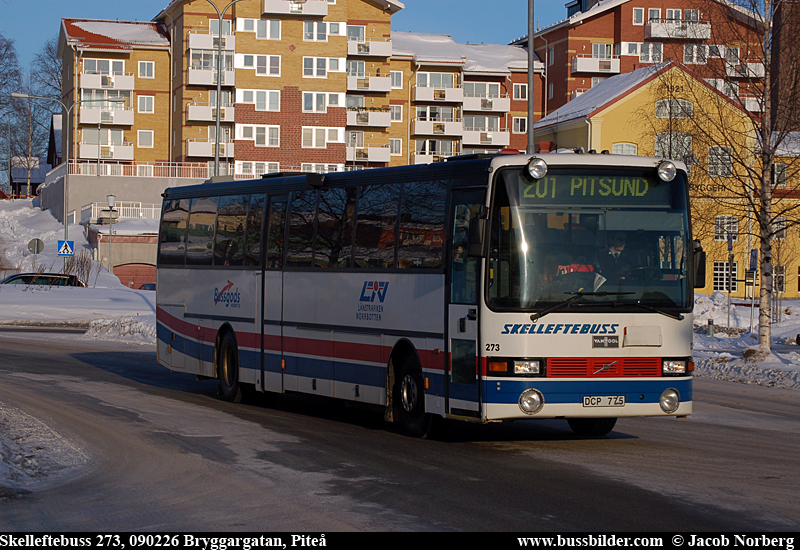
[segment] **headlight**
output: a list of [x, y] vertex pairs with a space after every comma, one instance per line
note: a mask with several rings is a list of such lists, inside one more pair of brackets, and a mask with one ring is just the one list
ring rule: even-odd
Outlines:
[[674, 163], [669, 161], [664, 161], [659, 164], [657, 171], [659, 177], [663, 181], [668, 182], [672, 181], [675, 177], [677, 173], [677, 169]]
[[547, 173], [547, 164], [543, 159], [539, 158], [533, 158], [527, 166], [527, 170], [530, 176], [534, 179], [540, 179], [544, 178]]
[[666, 413], [672, 413], [676, 411], [680, 404], [680, 395], [678, 391], [672, 388], [663, 391], [659, 399], [659, 404], [662, 410]]
[[530, 415], [538, 413], [542, 408], [544, 404], [544, 398], [541, 392], [538, 390], [532, 388], [524, 391], [519, 398], [519, 406], [523, 413]]
[[664, 359], [662, 363], [662, 375], [682, 375], [687, 374], [687, 360], [676, 360]]
[[532, 374], [530, 375], [540, 374], [540, 360], [526, 360], [524, 361], [514, 361], [514, 373], [517, 374]]

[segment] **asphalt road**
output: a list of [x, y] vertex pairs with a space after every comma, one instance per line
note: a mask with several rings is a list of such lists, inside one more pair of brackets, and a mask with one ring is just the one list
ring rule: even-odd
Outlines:
[[82, 341], [73, 334], [50, 335], [1, 332], [0, 337], [0, 404], [14, 407], [49, 427], [71, 452], [55, 453], [62, 465], [24, 487], [0, 487], [0, 531], [361, 531], [435, 531], [592, 532], [797, 531], [800, 526], [798, 459], [800, 452], [800, 392], [697, 379], [695, 387], [695, 414], [688, 419], [656, 418], [622, 419], [608, 437], [588, 440], [575, 437], [564, 421], [534, 421], [485, 426], [450, 422], [437, 440], [418, 440], [403, 436], [376, 413], [325, 400], [290, 395], [235, 405], [219, 400], [214, 381], [202, 381], [158, 367], [152, 347]]

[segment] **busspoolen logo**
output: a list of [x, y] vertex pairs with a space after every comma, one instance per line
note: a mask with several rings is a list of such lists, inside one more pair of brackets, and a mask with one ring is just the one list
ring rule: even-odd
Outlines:
[[363, 286], [360, 301], [361, 302], [375, 303], [376, 297], [380, 303], [383, 303], [388, 289], [389, 282], [387, 281], [382, 282], [378, 281], [366, 281]]
[[221, 290], [215, 287], [214, 292], [214, 304], [216, 305], [222, 303], [227, 307], [239, 307], [240, 303], [240, 293], [238, 288], [232, 291], [231, 290], [235, 284], [231, 281], [227, 281], [227, 285], [222, 288]]

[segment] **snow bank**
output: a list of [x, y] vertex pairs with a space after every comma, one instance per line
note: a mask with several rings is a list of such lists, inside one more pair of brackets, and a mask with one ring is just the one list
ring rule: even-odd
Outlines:
[[131, 316], [109, 319], [101, 319], [92, 321], [83, 339], [101, 340], [122, 341], [134, 343], [156, 345], [156, 316], [152, 315]]

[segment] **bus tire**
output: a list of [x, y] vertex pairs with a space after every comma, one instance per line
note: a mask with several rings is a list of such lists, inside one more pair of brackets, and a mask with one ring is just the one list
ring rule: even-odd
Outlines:
[[413, 437], [424, 438], [428, 437], [431, 428], [432, 420], [431, 415], [425, 412], [424, 388], [421, 368], [412, 361], [406, 358], [400, 369], [400, 374], [397, 378], [396, 394], [395, 401], [398, 405], [401, 427], [406, 434]]
[[237, 403], [241, 402], [244, 394], [239, 379], [239, 362], [238, 349], [234, 335], [231, 331], [226, 331], [220, 341], [218, 353], [218, 374], [220, 391], [224, 399], [230, 402]]
[[570, 427], [577, 435], [585, 437], [594, 437], [603, 436], [609, 433], [615, 426], [617, 418], [573, 418], [567, 420]]

